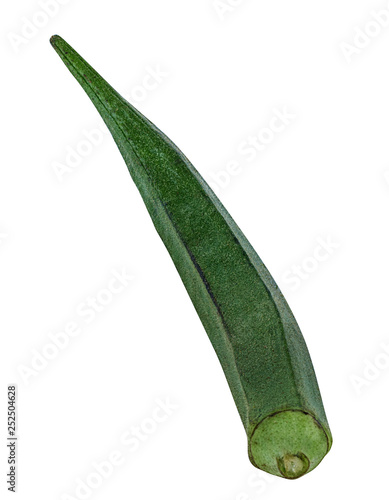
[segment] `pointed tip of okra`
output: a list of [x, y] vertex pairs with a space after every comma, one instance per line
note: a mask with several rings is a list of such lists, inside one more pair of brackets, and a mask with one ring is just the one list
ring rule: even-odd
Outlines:
[[251, 462], [257, 467], [269, 473], [288, 479], [296, 479], [313, 470], [320, 462], [330, 449], [332, 440], [324, 428], [311, 414], [298, 410], [283, 410], [267, 417], [256, 426], [249, 441], [249, 454]]
[[71, 50], [71, 48], [65, 40], [60, 36], [56, 34], [55, 34], [50, 37], [50, 43], [52, 46], [56, 51], [58, 53], [62, 52], [67, 53], [67, 51]]
[[53, 47], [56, 48], [59, 42], [64, 41], [59, 35], [55, 34], [50, 37], [50, 42]]

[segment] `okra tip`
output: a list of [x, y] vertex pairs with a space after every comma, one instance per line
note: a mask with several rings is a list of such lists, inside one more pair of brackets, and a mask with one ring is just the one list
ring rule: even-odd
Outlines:
[[50, 37], [50, 42], [52, 46], [56, 51], [57, 53], [61, 51], [65, 53], [67, 53], [67, 51], [71, 50], [71, 48], [64, 39], [60, 36], [56, 34], [55, 34]]
[[55, 34], [50, 37], [50, 41], [51, 45], [55, 48], [58, 42], [62, 40], [63, 40], [59, 35]]

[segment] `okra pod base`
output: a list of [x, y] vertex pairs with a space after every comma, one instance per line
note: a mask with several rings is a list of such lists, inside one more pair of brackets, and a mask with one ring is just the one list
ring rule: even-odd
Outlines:
[[315, 468], [329, 451], [331, 444], [324, 429], [313, 416], [300, 410], [283, 410], [266, 417], [258, 424], [254, 428], [249, 438], [248, 448], [250, 460], [254, 466], [274, 475], [290, 479], [296, 479], [309, 472]]

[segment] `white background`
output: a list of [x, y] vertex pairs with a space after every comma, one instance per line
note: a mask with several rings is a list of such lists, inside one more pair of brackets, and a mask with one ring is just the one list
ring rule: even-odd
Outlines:
[[[19, 385], [18, 495], [22, 499], [67, 499], [72, 498], [257, 500], [263, 498], [373, 498], [387, 491], [387, 449], [389, 330], [388, 318], [389, 102], [389, 7], [386, 1], [352, 0], [317, 2], [306, 0], [221, 0], [218, 6], [211, 0], [53, 1], [45, 3], [27, 0], [1, 4], [1, 133], [0, 208], [1, 454], [1, 491], [6, 493], [6, 400], [8, 383]], [[316, 470], [294, 482], [276, 478], [253, 468], [247, 456], [245, 433], [219, 363], [170, 258], [152, 224], [142, 200], [111, 137], [97, 134], [95, 145], [85, 143], [85, 135], [101, 124], [96, 110], [48, 42], [54, 32], [62, 36], [115, 87], [171, 138], [212, 186], [278, 282], [299, 322], [311, 354], [334, 439], [333, 448]], [[264, 134], [276, 110], [286, 110], [294, 119], [249, 161], [240, 148], [249, 137]], [[79, 313], [88, 297], [105, 297], [109, 303], [88, 323]], [[50, 351], [51, 339], [73, 321], [80, 332], [57, 352]], [[107, 299], [106, 289], [114, 271], [133, 275], [121, 292]], [[99, 480], [93, 464], [106, 462], [117, 451], [123, 460]], [[168, 400], [175, 406], [163, 423], [151, 421], [158, 402]], [[58, 175], [58, 164], [66, 165], [67, 153], [78, 148], [84, 156], [63, 175]], [[130, 449], [121, 440], [137, 425], [149, 432]], [[82, 497], [78, 485], [95, 480], [94, 487]], [[225, 173], [230, 161], [237, 165], [233, 175]], [[23, 376], [39, 359], [40, 369]], [[382, 25], [373, 21], [379, 11]]]

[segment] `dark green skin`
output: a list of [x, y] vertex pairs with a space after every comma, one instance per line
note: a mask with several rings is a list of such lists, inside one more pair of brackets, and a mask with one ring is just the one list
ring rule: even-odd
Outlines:
[[313, 469], [330, 449], [332, 439], [311, 360], [304, 340], [294, 317], [280, 290], [257, 254], [206, 182], [179, 149], [154, 125], [122, 97], [77, 53], [61, 38], [56, 35], [51, 38], [51, 44], [93, 102], [109, 129], [141, 194], [151, 218], [173, 261], [219, 358], [248, 437], [250, 459], [254, 465], [279, 476], [288, 477], [281, 462], [285, 454], [294, 456], [304, 452], [287, 444], [288, 433], [295, 432], [284, 423], [277, 424], [276, 437], [269, 445], [258, 444], [258, 451], [267, 446], [270, 453], [275, 442], [280, 441], [286, 452], [275, 452], [278, 467], [257, 462], [251, 447], [254, 432], [265, 418], [286, 410], [295, 410], [312, 418], [317, 436], [309, 439], [318, 440], [321, 447], [320, 456], [301, 460], [301, 470], [293, 473], [297, 477]]

